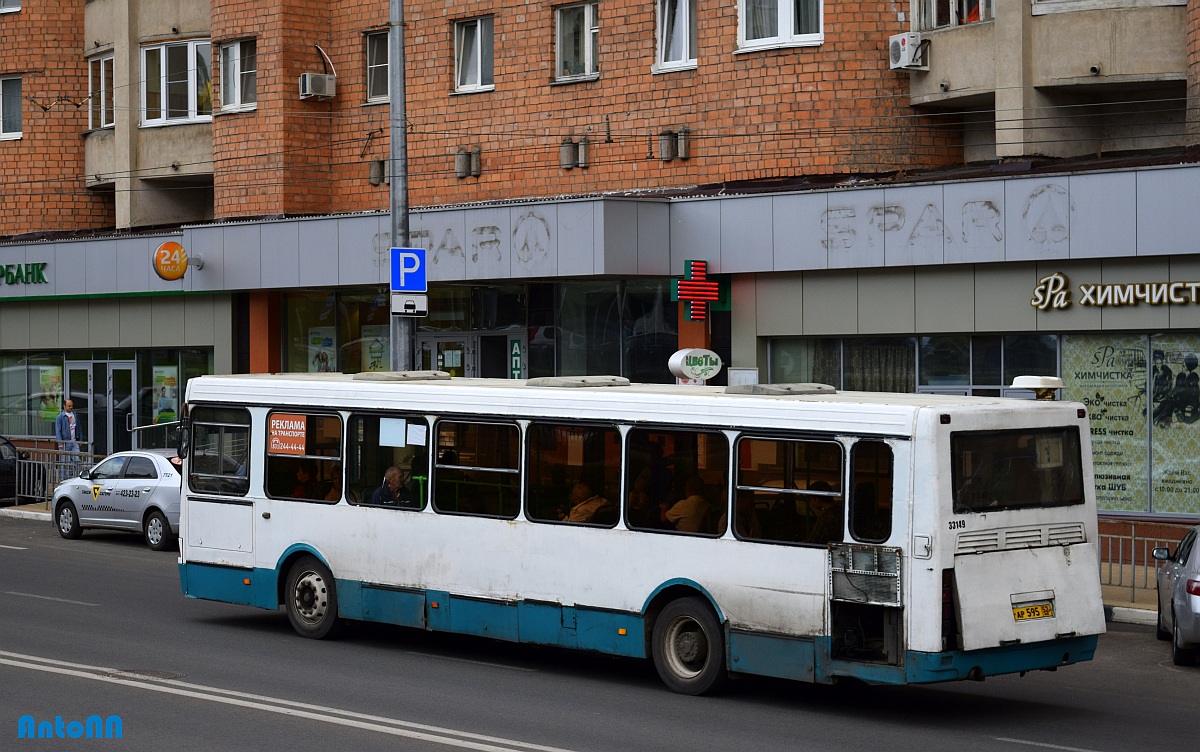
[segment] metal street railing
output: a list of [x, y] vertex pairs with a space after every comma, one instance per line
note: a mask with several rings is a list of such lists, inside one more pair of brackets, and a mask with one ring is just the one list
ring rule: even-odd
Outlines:
[[[1138, 590], [1153, 592], [1156, 588], [1156, 575], [1160, 563], [1153, 559], [1152, 552], [1155, 547], [1166, 547], [1173, 550], [1189, 527], [1185, 525], [1168, 525], [1160, 523], [1142, 526], [1143, 532], [1149, 526], [1160, 534], [1152, 535], [1139, 533], [1138, 523], [1130, 523], [1129, 534], [1100, 534], [1100, 568], [1101, 584], [1128, 589], [1130, 603], [1138, 601]], [[1164, 534], [1164, 528], [1173, 532]]]

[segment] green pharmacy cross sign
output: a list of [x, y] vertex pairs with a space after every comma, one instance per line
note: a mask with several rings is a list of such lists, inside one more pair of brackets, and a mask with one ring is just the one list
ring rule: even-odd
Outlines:
[[686, 320], [695, 321], [706, 321], [708, 304], [719, 301], [719, 285], [717, 281], [708, 278], [708, 261], [698, 260], [685, 260], [685, 278], [672, 281], [672, 301], [683, 301], [689, 303]]

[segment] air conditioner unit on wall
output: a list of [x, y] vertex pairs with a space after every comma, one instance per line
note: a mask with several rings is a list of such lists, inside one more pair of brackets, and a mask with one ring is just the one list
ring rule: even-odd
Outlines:
[[927, 66], [924, 60], [924, 49], [920, 34], [915, 32], [908, 32], [892, 35], [889, 42], [889, 63], [890, 69], [901, 69], [926, 68]]
[[301, 99], [316, 97], [329, 98], [335, 95], [336, 78], [334, 75], [311, 73], [303, 73], [299, 79], [299, 90]]

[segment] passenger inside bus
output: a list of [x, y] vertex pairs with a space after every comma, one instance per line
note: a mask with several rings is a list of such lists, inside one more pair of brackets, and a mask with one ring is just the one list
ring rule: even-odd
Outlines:
[[[807, 532], [802, 542], [825, 544], [832, 541], [841, 541], [843, 537], [843, 505], [841, 497], [824, 495], [811, 495], [806, 498], [812, 515], [808, 521]], [[831, 486], [823, 481], [817, 481], [810, 485], [809, 490], [818, 491], [832, 491]]]
[[304, 459], [297, 465], [296, 474], [296, 485], [292, 493], [292, 498], [318, 499], [322, 498], [316, 478], [316, 469], [315, 462], [309, 459]]
[[398, 503], [400, 499], [400, 493], [403, 480], [401, 471], [397, 466], [390, 466], [385, 472], [382, 484], [371, 496], [370, 503], [382, 505], [393, 505]]
[[591, 486], [583, 480], [575, 483], [571, 491], [570, 508], [561, 514], [559, 518], [569, 522], [578, 522], [583, 523], [604, 521], [605, 513], [607, 509], [613, 506], [609, 500], [593, 492]]
[[685, 497], [669, 507], [665, 503], [661, 505], [661, 521], [676, 530], [687, 532], [710, 532], [711, 507], [705, 493], [705, 483], [697, 476], [692, 476], [686, 481], [684, 491]]

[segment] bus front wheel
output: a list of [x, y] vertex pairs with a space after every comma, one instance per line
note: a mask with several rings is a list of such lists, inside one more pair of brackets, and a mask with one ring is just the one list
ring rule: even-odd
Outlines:
[[331, 571], [314, 556], [304, 556], [297, 560], [290, 569], [286, 585], [286, 607], [290, 623], [295, 631], [301, 636], [314, 639], [321, 639], [332, 635], [338, 622], [338, 608], [335, 583]]
[[690, 695], [699, 695], [715, 691], [728, 679], [724, 663], [724, 638], [720, 625], [708, 604], [698, 598], [689, 597], [672, 601], [663, 609], [654, 625], [652, 640], [652, 653], [655, 666], [661, 679], [673, 692]]

